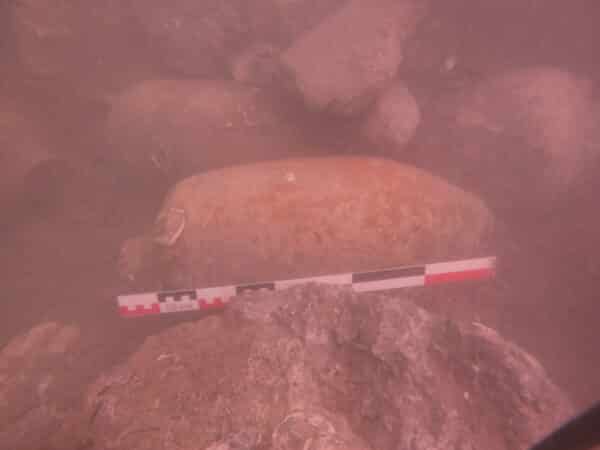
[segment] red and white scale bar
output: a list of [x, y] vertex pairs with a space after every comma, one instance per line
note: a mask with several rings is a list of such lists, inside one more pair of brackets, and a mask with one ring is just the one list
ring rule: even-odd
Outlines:
[[122, 317], [134, 317], [158, 314], [223, 308], [232, 298], [250, 292], [265, 290], [279, 290], [306, 283], [349, 285], [357, 292], [366, 292], [432, 285], [452, 282], [489, 279], [495, 276], [496, 257], [485, 257], [483, 258], [469, 259], [415, 266], [407, 266], [367, 272], [340, 274], [269, 282], [195, 289], [124, 295], [118, 297], [119, 312]]

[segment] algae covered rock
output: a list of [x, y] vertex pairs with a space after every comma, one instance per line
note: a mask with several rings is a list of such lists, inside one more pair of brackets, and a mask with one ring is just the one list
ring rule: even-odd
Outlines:
[[504, 450], [527, 447], [572, 414], [572, 406], [533, 357], [482, 324], [461, 324], [427, 313], [406, 298], [365, 295], [341, 288], [304, 285], [288, 290], [254, 295], [231, 303], [226, 314], [180, 325], [149, 338], [131, 358], [97, 380], [88, 391], [86, 412], [97, 447], [109, 450], [234, 449], [395, 450], [399, 449], [438, 450], [452, 448]]
[[198, 174], [176, 184], [166, 198], [155, 222], [149, 231], [123, 244], [119, 268], [123, 276], [140, 280], [157, 280], [171, 287], [193, 286], [258, 281], [365, 270], [399, 265], [474, 256], [483, 249], [493, 229], [493, 215], [477, 197], [417, 168], [384, 159], [358, 157], [324, 157], [285, 159], [231, 167]]

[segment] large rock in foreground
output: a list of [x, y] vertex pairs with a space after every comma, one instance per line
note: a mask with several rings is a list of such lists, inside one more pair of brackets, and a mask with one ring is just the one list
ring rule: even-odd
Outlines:
[[425, 10], [425, 2], [420, 0], [388, 0], [376, 1], [352, 0], [297, 40], [282, 56], [283, 64], [291, 74], [299, 91], [309, 108], [345, 115], [355, 115], [368, 106], [380, 90], [394, 78], [402, 60], [403, 46], [407, 39], [412, 36]]
[[459, 324], [431, 315], [407, 300], [354, 294], [349, 290], [332, 287], [302, 286], [292, 289], [235, 300], [226, 315], [180, 325], [151, 338], [125, 363], [98, 380], [88, 392], [87, 409], [96, 446], [108, 450], [278, 449], [437, 450], [452, 448], [503, 450], [526, 448], [572, 414], [571, 406], [535, 359], [482, 324]]
[[423, 171], [385, 159], [362, 157], [321, 157], [279, 160], [214, 170], [185, 179], [172, 188], [163, 205], [153, 228], [141, 237], [127, 241], [123, 247], [120, 268], [122, 275], [140, 280], [161, 280], [171, 287], [215, 285], [359, 271], [399, 265], [472, 256], [480, 252], [492, 230], [492, 214], [477, 197]]
[[268, 96], [264, 91], [233, 82], [200, 80], [154, 80], [141, 83], [115, 98], [107, 123], [107, 135], [114, 157], [127, 161], [139, 169], [157, 169], [176, 179], [210, 168], [220, 167], [235, 163], [255, 161], [287, 154], [300, 139], [300, 131], [285, 119], [282, 105]]
[[81, 393], [72, 389], [73, 383], [77, 376], [73, 371], [77, 350], [81, 351], [79, 339], [79, 329], [74, 326], [67, 326], [52, 322], [46, 322], [11, 340], [0, 352], [0, 448], [16, 450], [79, 448], [85, 441], [85, 428], [79, 426], [78, 415]]

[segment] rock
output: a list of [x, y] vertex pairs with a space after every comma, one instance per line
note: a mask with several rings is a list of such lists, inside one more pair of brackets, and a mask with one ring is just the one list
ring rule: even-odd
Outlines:
[[37, 165], [53, 159], [51, 152], [44, 144], [39, 132], [33, 122], [22, 114], [9, 110], [0, 110], [0, 200], [5, 201], [11, 200], [22, 194], [27, 176]]
[[[94, 88], [103, 93], [139, 76], [134, 71], [146, 63], [145, 57], [149, 51], [144, 41], [144, 37], [131, 19], [131, 15], [127, 2], [116, 0], [99, 0], [90, 5], [83, 3], [64, 0], [49, 1], [45, 0], [26, 0], [13, 3], [12, 15], [16, 38], [16, 45], [20, 62], [29, 72], [38, 77], [62, 78], [71, 81], [71, 90], [84, 85], [83, 92]], [[123, 41], [133, 50], [124, 50]]]
[[75, 171], [67, 155], [59, 155], [43, 123], [35, 113], [24, 108], [14, 107], [18, 100], [2, 97], [5, 109], [0, 111], [0, 205], [6, 209], [0, 220], [0, 227], [19, 225], [22, 219], [42, 218], [61, 210], [65, 207], [65, 199], [68, 194]]
[[[457, 105], [455, 119], [459, 135], [469, 136], [484, 133], [490, 135], [489, 139], [499, 141], [506, 137], [517, 141], [517, 145], [496, 149], [501, 153], [495, 156], [493, 171], [504, 169], [504, 173], [514, 168], [506, 166], [511, 160], [528, 168], [528, 179], [535, 177], [544, 190], [554, 193], [564, 192], [579, 177], [582, 171], [593, 156], [593, 147], [598, 145], [597, 131], [593, 130], [598, 117], [592, 98], [592, 87], [591, 82], [559, 68], [538, 66], [509, 71], [481, 82], [462, 96]], [[484, 159], [486, 149], [475, 145], [466, 145], [469, 158]]]
[[29, 450], [39, 448], [58, 450], [66, 448], [76, 448], [86, 441], [85, 430], [80, 421], [77, 401], [79, 393], [72, 390], [74, 355], [78, 351], [80, 333], [78, 327], [51, 322], [45, 322], [14, 338], [0, 351], [0, 402], [3, 406], [0, 410], [0, 447], [14, 450]]
[[207, 172], [187, 178], [174, 186], [165, 201], [151, 231], [124, 243], [119, 265], [121, 274], [130, 279], [162, 281], [170, 287], [217, 285], [359, 271], [439, 259], [458, 258], [481, 251], [492, 231], [492, 214], [478, 198], [423, 171], [384, 158], [334, 157], [288, 159], [237, 166]]
[[134, 14], [153, 43], [157, 57], [162, 65], [173, 72], [187, 76], [208, 78], [223, 77], [227, 71], [228, 60], [249, 42], [260, 41], [286, 45], [294, 36], [312, 26], [339, 4], [342, 0], [303, 0], [299, 1], [273, 0], [260, 0], [250, 3], [239, 0], [212, 0], [200, 2], [193, 0], [174, 0], [166, 6], [161, 2], [150, 3], [146, 0], [132, 0]]
[[38, 217], [43, 217], [58, 211], [64, 211], [73, 188], [73, 183], [77, 175], [76, 173], [77, 169], [67, 160], [58, 158], [54, 158], [39, 163], [32, 168], [26, 175], [24, 181], [23, 191], [20, 197], [22, 211]]
[[219, 1], [215, 0], [199, 2], [191, 0], [175, 0], [167, 5], [161, 2], [151, 3], [144, 0], [133, 0], [132, 5], [135, 17], [139, 20], [145, 32], [152, 41], [156, 49], [156, 56], [164, 67], [181, 74], [198, 77], [221, 77], [225, 68], [223, 59], [230, 51], [230, 42], [238, 39], [245, 30], [246, 25], [238, 1]]
[[257, 430], [247, 429], [229, 436], [225, 440], [217, 442], [209, 446], [207, 450], [250, 450], [255, 449], [260, 442], [261, 437]]
[[362, 132], [369, 141], [379, 147], [388, 147], [394, 150], [400, 150], [412, 140], [421, 121], [421, 115], [418, 103], [407, 87], [402, 82], [397, 82], [389, 87], [378, 99], [363, 126]]
[[[489, 3], [470, 0], [457, 0], [451, 4], [446, 2], [434, 2], [430, 12], [443, 23], [440, 38], [446, 38], [458, 52], [458, 58], [470, 69], [489, 74], [496, 74], [507, 69], [531, 64], [535, 61], [544, 62], [574, 69], [580, 70], [584, 73], [594, 73], [593, 63], [581, 55], [593, 54], [594, 50], [592, 46], [595, 39], [594, 27], [595, 16], [589, 14], [589, 8], [585, 0], [572, 2], [567, 9], [560, 0], [548, 0], [543, 3], [530, 2], [526, 4], [517, 0]], [[439, 42], [442, 49], [448, 49], [448, 42], [440, 41], [430, 43], [434, 45]], [[426, 52], [433, 51], [429, 45], [421, 48]], [[464, 26], [468, 16], [469, 26]], [[539, 20], [542, 14], [546, 20]]]
[[282, 75], [279, 60], [279, 56], [280, 50], [268, 43], [255, 43], [246, 48], [240, 53], [233, 57], [230, 64], [232, 77], [238, 82], [258, 86], [271, 86], [279, 82]]
[[83, 94], [103, 98], [128, 85], [152, 77], [166, 77], [223, 78], [228, 72], [228, 61], [243, 50], [249, 42], [269, 42], [284, 46], [288, 45], [294, 37], [315, 25], [340, 4], [343, 0], [260, 0], [250, 3], [240, 0], [175, 0], [167, 4], [143, 0], [98, 0], [90, 7], [80, 2], [31, 0], [13, 2], [10, 13], [17, 41], [16, 46], [21, 64], [30, 72], [36, 76], [65, 78]]
[[335, 415], [316, 409], [311, 410], [299, 410], [291, 412], [277, 426], [272, 435], [272, 448], [282, 450], [296, 450], [303, 448], [314, 450], [335, 450], [339, 449], [366, 450], [372, 448], [353, 433], [345, 422]]
[[[459, 34], [464, 27], [464, 23], [448, 19], [448, 11], [437, 11], [440, 6], [452, 11], [452, 6], [436, 3], [432, 6], [428, 18], [422, 22], [416, 35], [407, 43], [402, 64], [402, 76], [410, 75], [416, 78], [421, 77], [432, 78], [447, 75], [449, 71], [446, 61], [450, 57], [456, 58], [456, 54], [459, 47]], [[460, 15], [455, 10], [453, 14]]]
[[[276, 21], [279, 26], [278, 37], [274, 42], [289, 46], [293, 41], [304, 33], [312, 29], [325, 19], [330, 15], [345, 5], [346, 0], [271, 0], [265, 3], [265, 8], [276, 12]], [[254, 8], [251, 8], [255, 15], [260, 15], [264, 17], [265, 13]]]
[[418, 23], [424, 14], [425, 2], [418, 0], [382, 0], [375, 2], [352, 0], [301, 37], [283, 54], [282, 61], [294, 80], [297, 88], [309, 108], [344, 115], [355, 115], [367, 107], [382, 88], [394, 78], [402, 60], [403, 47], [408, 38], [413, 34]]
[[283, 291], [256, 294], [232, 302], [225, 314], [182, 324], [151, 337], [126, 362], [103, 375], [90, 388], [85, 406], [97, 448], [116, 450], [231, 449], [332, 450], [337, 449], [367, 450], [475, 448], [509, 450], [527, 447], [572, 414], [572, 406], [534, 358], [484, 325], [456, 323], [426, 312], [404, 297], [357, 294], [346, 288], [305, 285]]
[[131, 163], [136, 167], [157, 170], [175, 179], [209, 168], [285, 155], [300, 140], [299, 130], [285, 119], [284, 108], [262, 90], [227, 81], [189, 80], [185, 81], [169, 80], [145, 81], [127, 91], [115, 99], [107, 123], [107, 133], [109, 144], [115, 157]]
[[74, 21], [70, 16], [73, 12], [66, 1], [56, 2], [51, 9], [47, 2], [32, 0], [16, 3], [13, 8], [13, 16], [21, 62], [34, 73], [45, 75], [53, 75], [63, 70], [62, 66], [69, 53], [65, 47], [64, 42], [76, 34], [76, 30], [73, 29]]

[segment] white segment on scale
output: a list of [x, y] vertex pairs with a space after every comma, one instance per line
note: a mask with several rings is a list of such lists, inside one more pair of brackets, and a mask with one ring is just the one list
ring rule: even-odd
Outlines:
[[433, 275], [446, 273], [463, 272], [477, 270], [492, 269], [495, 265], [496, 257], [488, 257], [486, 258], [479, 258], [449, 262], [435, 263], [426, 265], [426, 275]]

